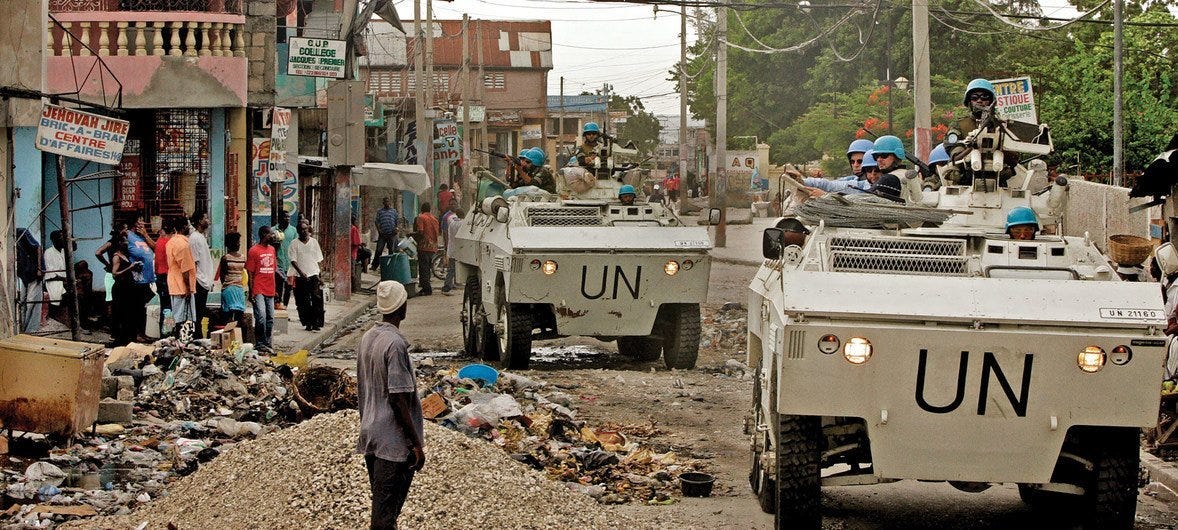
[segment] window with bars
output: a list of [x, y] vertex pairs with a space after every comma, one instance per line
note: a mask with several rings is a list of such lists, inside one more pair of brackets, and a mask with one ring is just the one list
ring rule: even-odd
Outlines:
[[[435, 92], [445, 92], [449, 90], [450, 82], [450, 75], [447, 73], [435, 73], [433, 76], [433, 88]], [[411, 74], [407, 76], [407, 89], [410, 93], [416, 90], [416, 76]]]
[[211, 114], [209, 109], [170, 109], [156, 111], [154, 118], [154, 172], [145, 172], [143, 192], [146, 214], [168, 217], [182, 216], [198, 211], [209, 211], [208, 183], [210, 154], [209, 149]]
[[484, 76], [484, 86], [486, 89], [497, 90], [505, 90], [505, 74], [501, 73], [486, 73]]
[[369, 91], [381, 95], [399, 95], [401, 92], [401, 80], [402, 76], [400, 72], [373, 70], [369, 72]]

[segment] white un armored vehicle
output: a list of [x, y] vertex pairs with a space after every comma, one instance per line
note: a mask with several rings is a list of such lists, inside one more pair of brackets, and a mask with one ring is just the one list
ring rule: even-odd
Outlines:
[[563, 168], [557, 181], [569, 200], [537, 190], [511, 190], [504, 194], [512, 197], [484, 197], [465, 218], [454, 242], [458, 281], [465, 285], [462, 314], [465, 351], [516, 369], [528, 367], [533, 340], [570, 336], [589, 336], [608, 341], [617, 339], [619, 353], [650, 362], [662, 355], [668, 368], [694, 368], [699, 349], [700, 306], [706, 299], [710, 267], [708, 252], [712, 246], [705, 228], [684, 226], [674, 212], [660, 204], [640, 201], [624, 206], [616, 197], [621, 184], [613, 179], [599, 179], [579, 168]]
[[[1039, 234], [1034, 240], [1013, 240], [1003, 232], [1006, 213], [1014, 206], [1031, 206], [1043, 227], [1061, 234], [1068, 189], [1062, 178], [1049, 186], [1042, 162], [1034, 161], [1003, 182], [984, 157], [971, 183], [924, 193], [923, 207], [872, 204], [863, 208], [883, 220], [875, 228], [855, 228], [806, 213], [817, 208], [798, 208], [803, 223], [788, 217], [764, 232], [763, 262], [749, 288], [748, 362], [756, 374], [752, 407], [746, 431], [752, 438], [751, 484], [766, 512], [776, 512], [777, 528], [818, 528], [821, 522], [820, 487], [874, 484], [898, 480], [947, 481], [963, 491], [980, 491], [995, 483], [1016, 483], [1023, 500], [1038, 507], [1044, 499], [1079, 500], [1074, 511], [1095, 528], [1132, 528], [1138, 481], [1139, 429], [1156, 424], [1166, 321], [1158, 284], [1124, 282], [1089, 238]], [[1051, 146], [1045, 128], [1036, 142], [1020, 142], [1007, 130], [993, 147], [1016, 152], [1047, 153]], [[938, 213], [943, 222], [905, 222]]]

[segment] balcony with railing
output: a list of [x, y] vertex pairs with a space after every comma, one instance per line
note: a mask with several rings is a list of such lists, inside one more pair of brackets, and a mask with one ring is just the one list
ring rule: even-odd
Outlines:
[[122, 86], [123, 104], [127, 108], [212, 107], [239, 107], [245, 105], [248, 79], [245, 22], [241, 0], [52, 0], [47, 53], [50, 91], [59, 92], [77, 92], [84, 98], [99, 98], [115, 80]]

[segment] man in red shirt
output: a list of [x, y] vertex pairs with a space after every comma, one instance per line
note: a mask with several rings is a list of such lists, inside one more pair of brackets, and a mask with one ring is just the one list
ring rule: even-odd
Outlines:
[[249, 249], [245, 266], [249, 276], [250, 298], [254, 317], [255, 333], [255, 345], [258, 351], [269, 354], [273, 353], [271, 338], [273, 327], [275, 297], [276, 293], [275, 274], [277, 267], [277, 256], [273, 246], [274, 236], [269, 226], [261, 226], [258, 231], [259, 242]]
[[419, 276], [418, 295], [424, 296], [432, 294], [432, 287], [430, 282], [433, 260], [438, 250], [438, 244], [440, 232], [440, 225], [437, 219], [430, 212], [431, 208], [429, 202], [423, 202], [421, 206], [421, 212], [414, 221], [414, 238], [417, 245]]
[[447, 211], [454, 196], [454, 195], [447, 184], [442, 183], [438, 192], [438, 201], [437, 203], [439, 212], [443, 212]]
[[154, 266], [156, 274], [156, 288], [160, 303], [159, 320], [159, 329], [164, 330], [164, 312], [171, 309], [167, 278], [168, 268], [166, 253], [167, 243], [175, 232], [170, 218], [163, 218], [159, 237], [155, 240], [154, 259]]

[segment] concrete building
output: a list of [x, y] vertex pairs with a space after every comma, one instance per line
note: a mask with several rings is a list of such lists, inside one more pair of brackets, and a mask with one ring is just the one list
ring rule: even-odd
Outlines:
[[[554, 167], [563, 167], [573, 151], [580, 142], [582, 129], [586, 123], [593, 122], [601, 125], [605, 122], [607, 103], [604, 95], [564, 95], [548, 95], [547, 102], [549, 115], [544, 150], [548, 153]], [[560, 124], [563, 120], [563, 130]]]
[[[547, 21], [516, 21], [470, 20], [467, 35], [469, 39], [471, 78], [475, 80], [471, 87], [472, 146], [482, 145], [484, 136], [487, 148], [513, 154], [525, 148], [545, 146], [545, 134], [547, 73], [552, 69], [551, 44], [551, 23]], [[374, 22], [366, 39], [369, 55], [359, 61], [368, 88], [384, 106], [392, 132], [374, 133], [386, 139], [401, 138], [393, 149], [404, 152], [407, 127], [414, 122], [414, 49], [418, 40], [381, 22]], [[461, 78], [463, 39], [462, 20], [435, 20], [433, 28], [433, 115], [442, 118], [448, 113], [461, 124], [462, 93]], [[484, 74], [481, 84], [477, 80], [480, 57]], [[412, 21], [402, 23], [408, 31], [412, 31]], [[475, 163], [487, 161], [475, 156]], [[492, 166], [499, 167], [499, 162], [492, 160]], [[430, 31], [423, 22], [423, 31]]]

